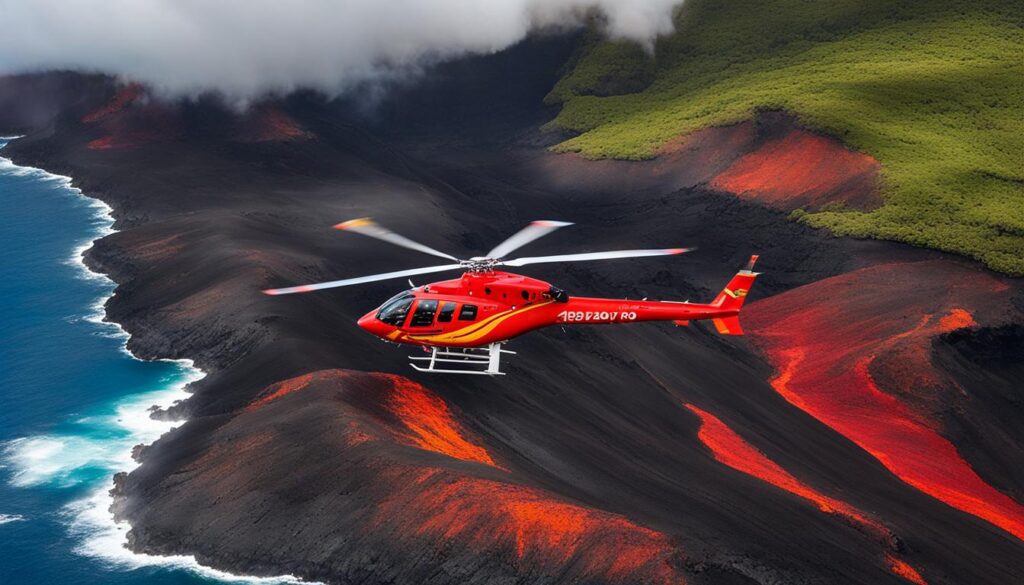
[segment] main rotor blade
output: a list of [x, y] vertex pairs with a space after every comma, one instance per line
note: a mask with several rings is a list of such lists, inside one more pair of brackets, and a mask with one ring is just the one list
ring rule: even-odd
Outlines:
[[395, 245], [452, 260], [458, 261], [458, 258], [419, 243], [397, 234], [378, 224], [370, 218], [358, 218], [334, 225], [335, 229], [349, 231], [388, 242]]
[[530, 264], [557, 262], [586, 261], [653, 256], [678, 255], [693, 250], [693, 248], [674, 248], [670, 249], [627, 250], [547, 256], [537, 257], [525, 257], [501, 262], [508, 266], [522, 266]]
[[454, 270], [463, 268], [461, 264], [446, 265], [411, 269], [366, 276], [285, 288], [263, 290], [264, 294], [273, 296], [308, 292], [390, 279], [407, 277], [415, 275]]
[[532, 221], [528, 226], [527, 226], [498, 245], [485, 256], [488, 258], [499, 259], [519, 248], [562, 227], [573, 225], [568, 222], [545, 220]]

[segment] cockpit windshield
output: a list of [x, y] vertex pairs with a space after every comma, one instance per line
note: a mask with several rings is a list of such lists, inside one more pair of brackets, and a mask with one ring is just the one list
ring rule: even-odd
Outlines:
[[383, 323], [397, 327], [402, 325], [408, 313], [410, 307], [414, 299], [414, 295], [408, 292], [403, 292], [384, 303], [379, 311], [376, 318]]

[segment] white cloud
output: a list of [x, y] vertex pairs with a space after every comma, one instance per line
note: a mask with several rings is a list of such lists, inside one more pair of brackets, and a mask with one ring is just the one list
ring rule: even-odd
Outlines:
[[515, 43], [540, 26], [575, 26], [595, 10], [603, 15], [609, 35], [650, 45], [655, 37], [672, 31], [672, 12], [681, 0], [73, 0], [0, 0], [0, 74], [53, 69], [100, 71], [143, 82], [170, 94], [190, 94], [213, 89], [239, 100], [268, 92], [287, 92], [298, 87], [311, 87], [333, 93], [360, 82], [402, 73], [427, 63], [463, 55], [495, 52]]

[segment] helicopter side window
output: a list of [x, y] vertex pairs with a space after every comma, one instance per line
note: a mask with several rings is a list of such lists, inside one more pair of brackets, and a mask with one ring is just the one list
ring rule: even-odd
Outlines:
[[403, 323], [414, 298], [412, 295], [399, 295], [386, 302], [381, 308], [377, 315], [377, 319], [386, 324], [398, 327]]
[[452, 302], [445, 302], [441, 307], [437, 317], [438, 322], [452, 322], [454, 312], [456, 307], [456, 303]]
[[460, 311], [458, 319], [461, 321], [474, 321], [477, 317], [477, 305], [463, 304]]
[[435, 315], [437, 311], [438, 301], [434, 300], [420, 300], [410, 322], [410, 327], [425, 327], [433, 324]]

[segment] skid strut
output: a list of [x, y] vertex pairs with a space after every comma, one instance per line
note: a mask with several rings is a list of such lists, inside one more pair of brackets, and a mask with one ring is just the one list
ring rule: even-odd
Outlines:
[[485, 347], [470, 348], [430, 347], [431, 352], [429, 356], [410, 356], [410, 365], [418, 371], [430, 373], [463, 374], [504, 375], [500, 370], [500, 360], [501, 354], [515, 354], [515, 352], [501, 349], [501, 343], [492, 343]]

